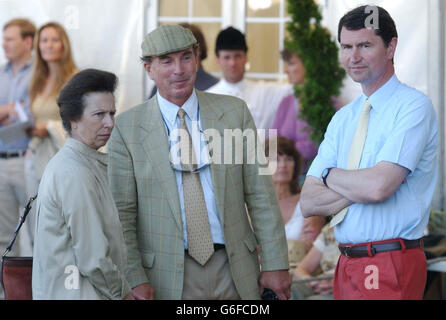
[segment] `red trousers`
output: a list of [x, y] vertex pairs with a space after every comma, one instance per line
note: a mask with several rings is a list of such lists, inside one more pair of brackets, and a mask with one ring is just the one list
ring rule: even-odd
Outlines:
[[[419, 300], [423, 298], [427, 273], [426, 258], [422, 248], [414, 248], [378, 253], [371, 257], [350, 258], [341, 254], [336, 269], [334, 283], [334, 296], [335, 300]], [[374, 243], [380, 243], [389, 241], [379, 241]]]

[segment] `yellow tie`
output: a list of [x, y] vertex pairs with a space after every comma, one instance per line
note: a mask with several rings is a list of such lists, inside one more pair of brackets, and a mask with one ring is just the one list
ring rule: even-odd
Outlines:
[[[363, 109], [355, 133], [350, 150], [346, 170], [358, 170], [363, 150], [367, 134], [369, 118], [370, 113], [371, 105], [368, 101], [365, 101]], [[334, 216], [333, 217], [330, 223], [330, 227], [333, 227], [343, 221], [349, 207], [346, 207]]]
[[196, 169], [196, 164], [194, 151], [192, 141], [184, 119], [186, 112], [180, 108], [178, 114], [180, 121], [180, 127], [187, 138], [180, 142], [180, 160], [182, 168], [182, 178], [184, 205], [185, 209], [188, 246], [188, 253], [193, 258], [201, 265], [205, 265], [214, 252], [213, 240], [211, 235], [208, 215], [200, 178], [198, 171], [193, 173], [191, 171]]

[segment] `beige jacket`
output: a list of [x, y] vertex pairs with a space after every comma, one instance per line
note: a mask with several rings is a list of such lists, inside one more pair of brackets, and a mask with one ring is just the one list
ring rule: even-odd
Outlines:
[[106, 174], [106, 156], [76, 140], [69, 138], [64, 146], [49, 162], [42, 178], [36, 204], [37, 221], [35, 230], [32, 284], [33, 290], [33, 299], [121, 299], [131, 291], [125, 278], [124, 273], [127, 257], [122, 230], [117, 211], [109, 189]]

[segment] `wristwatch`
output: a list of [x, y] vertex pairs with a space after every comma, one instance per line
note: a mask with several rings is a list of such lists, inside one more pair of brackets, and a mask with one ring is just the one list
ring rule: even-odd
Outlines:
[[321, 176], [323, 182], [326, 187], [328, 187], [327, 183], [326, 181], [328, 176], [330, 172], [333, 167], [329, 167], [331, 168], [325, 168], [322, 173]]

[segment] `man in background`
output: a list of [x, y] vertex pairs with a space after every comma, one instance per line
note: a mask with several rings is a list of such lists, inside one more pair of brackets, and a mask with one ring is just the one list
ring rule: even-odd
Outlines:
[[[13, 19], [3, 26], [3, 48], [8, 62], [0, 68], [0, 128], [4, 127], [18, 121], [18, 115], [15, 107], [19, 103], [30, 118], [32, 116], [29, 107], [28, 89], [31, 74], [33, 41], [36, 30], [35, 26], [27, 19]], [[7, 142], [0, 141], [0, 252], [3, 253], [13, 233], [19, 217], [19, 207], [25, 205], [26, 198], [24, 172], [24, 155], [29, 141], [28, 137], [17, 141]], [[3, 290], [0, 286], [0, 298], [3, 298]], [[12, 249], [18, 254], [17, 245]]]
[[217, 58], [217, 62], [222, 72], [222, 79], [215, 85], [208, 89], [208, 92], [235, 96], [245, 101], [254, 119], [257, 129], [263, 129], [267, 130], [271, 128], [277, 110], [280, 103], [285, 96], [292, 93], [291, 88], [288, 84], [282, 85], [274, 83], [256, 82], [245, 79], [245, 66], [248, 61], [247, 53], [248, 49], [244, 35], [238, 30], [232, 27], [228, 27], [219, 33], [216, 40], [215, 53]]

